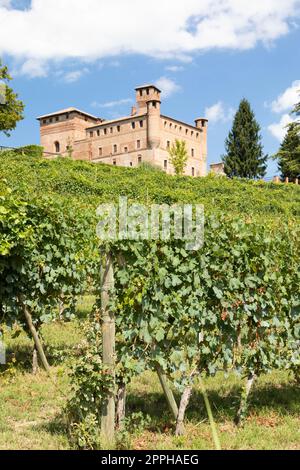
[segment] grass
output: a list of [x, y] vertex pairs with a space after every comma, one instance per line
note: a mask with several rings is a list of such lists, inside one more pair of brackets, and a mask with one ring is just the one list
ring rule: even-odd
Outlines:
[[[32, 343], [23, 333], [15, 340], [8, 333], [5, 339], [8, 351], [8, 365], [0, 368], [0, 450], [9, 449], [33, 450], [40, 449], [69, 449], [70, 445], [67, 436], [62, 410], [69, 394], [69, 381], [68, 372], [74, 352], [74, 347], [82, 340], [82, 323], [92, 301], [90, 297], [79, 302], [79, 313], [80, 319], [69, 323], [52, 323], [43, 327], [43, 335], [53, 372], [52, 380], [42, 371], [34, 377], [30, 371]], [[286, 372], [274, 372], [270, 375], [261, 377], [257, 382], [251, 395], [250, 413], [243, 428], [238, 430], [232, 422], [239, 398], [241, 383], [239, 379], [232, 375], [225, 379], [223, 373], [214, 378], [205, 380], [205, 384], [212, 407], [223, 449], [300, 449], [300, 390]], [[172, 449], [213, 449], [213, 444], [203, 399], [199, 388], [195, 387], [190, 405], [187, 412], [186, 436], [182, 437], [174, 437], [174, 426], [157, 378], [153, 373], [146, 372], [132, 383], [128, 391], [128, 414], [140, 412], [150, 416], [150, 424], [130, 438], [131, 447], [135, 449]]]

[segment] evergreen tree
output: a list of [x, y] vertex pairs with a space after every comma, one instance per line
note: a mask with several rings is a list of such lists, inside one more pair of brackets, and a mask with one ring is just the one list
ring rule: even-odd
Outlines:
[[250, 103], [245, 99], [243, 99], [235, 116], [232, 129], [229, 134], [225, 144], [226, 153], [223, 157], [224, 167], [225, 173], [230, 177], [256, 178], [263, 177], [266, 172], [268, 156], [264, 156], [263, 147], [261, 142], [260, 127], [251, 108]]
[[299, 129], [297, 123], [293, 123], [288, 126], [288, 130], [278, 152], [275, 156], [278, 160], [278, 166], [282, 176], [284, 178], [288, 177], [292, 179], [296, 178], [300, 176], [300, 134]]
[[4, 132], [4, 134], [8, 136], [11, 134], [9, 132], [15, 129], [17, 122], [23, 119], [24, 104], [18, 99], [18, 95], [7, 85], [12, 79], [10, 75], [6, 66], [2, 66], [1, 59], [0, 61], [0, 132]]
[[[296, 178], [300, 176], [300, 119], [296, 119], [296, 121], [289, 124], [287, 132], [278, 152], [275, 156], [278, 160], [278, 166], [281, 172], [282, 177], [288, 177], [292, 179]], [[300, 102], [295, 105], [292, 113], [299, 117], [300, 115]]]

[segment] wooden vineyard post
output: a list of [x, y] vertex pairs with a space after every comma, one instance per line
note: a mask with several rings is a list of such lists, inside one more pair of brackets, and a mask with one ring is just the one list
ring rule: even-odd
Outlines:
[[49, 375], [50, 373], [50, 367], [46, 358], [42, 344], [40, 340], [36, 329], [33, 323], [32, 317], [28, 307], [25, 304], [21, 298], [21, 303], [24, 314], [25, 317], [28, 325], [29, 330], [33, 338], [35, 346], [35, 348], [37, 351], [41, 360], [43, 366], [45, 370]]
[[173, 393], [168, 384], [167, 378], [160, 366], [157, 366], [156, 370], [164, 393], [168, 404], [171, 411], [175, 420], [177, 420], [178, 414], [178, 407], [175, 399]]
[[[107, 371], [113, 376], [113, 380], [115, 383], [115, 317], [109, 306], [110, 294], [114, 286], [114, 278], [112, 257], [110, 253], [106, 253], [101, 273], [101, 296], [102, 318], [102, 356], [103, 364], [107, 369]], [[104, 445], [110, 448], [114, 445], [115, 427], [115, 394], [112, 386], [112, 390], [108, 394], [106, 399], [103, 403], [101, 413], [101, 434]]]

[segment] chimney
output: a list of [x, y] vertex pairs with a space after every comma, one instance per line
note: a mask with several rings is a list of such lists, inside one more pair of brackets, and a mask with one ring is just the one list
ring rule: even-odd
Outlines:
[[197, 128], [202, 129], [206, 127], [207, 127], [208, 120], [205, 118], [199, 118], [195, 120], [195, 124]]

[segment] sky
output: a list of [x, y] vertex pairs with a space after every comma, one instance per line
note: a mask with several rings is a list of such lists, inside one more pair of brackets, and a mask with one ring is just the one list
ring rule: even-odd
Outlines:
[[[248, 98], [261, 126], [265, 153], [271, 156], [276, 152], [286, 132], [286, 125], [295, 118], [290, 113], [295, 103], [299, 101], [300, 83], [300, 0], [194, 0], [153, 0], [149, 1], [133, 0], [0, 0], [0, 58], [8, 66], [13, 77], [12, 85], [26, 105], [25, 117], [8, 139], [0, 133], [0, 145], [15, 147], [39, 142], [39, 125], [35, 117], [72, 106], [106, 119], [128, 115], [135, 98], [134, 87], [152, 82], [162, 89], [162, 113], [192, 124], [197, 117], [209, 118], [208, 141], [208, 163], [219, 162], [225, 152], [224, 143], [232, 124], [234, 115], [242, 98]], [[268, 171], [269, 178], [278, 173], [276, 162], [270, 159]]]

